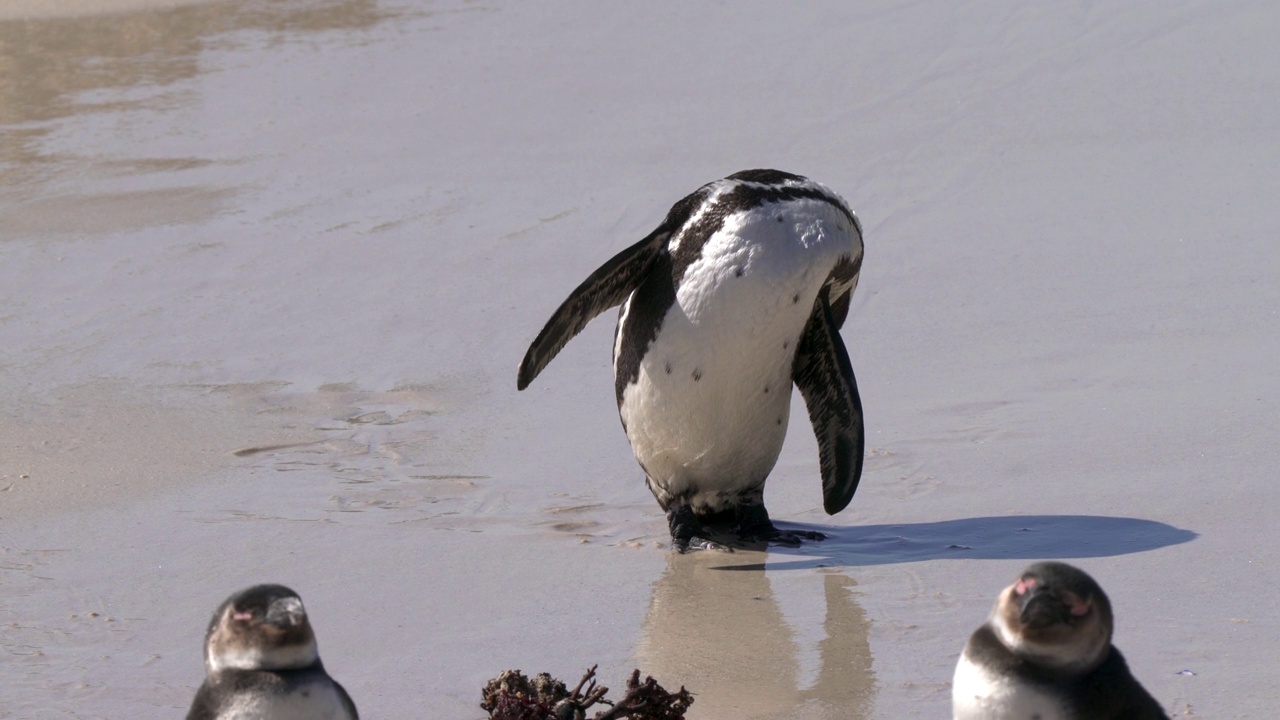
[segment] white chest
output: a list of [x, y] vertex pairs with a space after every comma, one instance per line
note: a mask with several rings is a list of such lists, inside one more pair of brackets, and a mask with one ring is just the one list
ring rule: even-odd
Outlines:
[[[731, 218], [703, 247], [699, 258], [688, 266], [659, 331], [646, 350], [636, 381], [624, 390], [619, 409], [635, 454], [654, 481], [677, 493], [691, 486], [727, 492], [761, 485], [775, 463], [786, 434], [792, 390], [792, 365], [799, 339], [812, 312], [816, 297], [838, 261], [859, 251], [838, 212], [823, 203], [815, 203], [804, 212], [792, 211], [783, 223], [777, 220], [782, 211], [766, 207]], [[633, 321], [629, 299], [620, 319], [617, 353]]]
[[994, 674], [970, 662], [967, 656], [961, 655], [953, 680], [953, 720], [1072, 720], [1060, 702], [1035, 687], [1004, 676]]
[[318, 683], [299, 691], [283, 695], [259, 694], [243, 694], [225, 711], [219, 715], [219, 720], [260, 720], [266, 718], [273, 720], [351, 720], [336, 689], [331, 685]]

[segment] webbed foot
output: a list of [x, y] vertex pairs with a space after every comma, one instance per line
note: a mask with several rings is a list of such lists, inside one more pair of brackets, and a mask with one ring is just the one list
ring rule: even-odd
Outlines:
[[703, 523], [699, 521], [689, 506], [683, 506], [667, 512], [672, 541], [672, 546], [677, 552], [684, 553], [699, 550], [713, 550], [727, 552], [734, 552], [730, 546], [707, 538], [708, 533]]
[[781, 530], [772, 523], [763, 505], [748, 505], [740, 508], [738, 537], [741, 542], [751, 544], [775, 544], [791, 547], [798, 547], [806, 541], [821, 541], [826, 539], [826, 535], [820, 532], [804, 530]]
[[672, 544], [674, 549], [678, 552], [682, 554], [694, 551], [705, 550], [711, 550], [731, 553], [735, 550], [730, 546], [711, 540], [696, 536], [684, 540], [674, 537]]

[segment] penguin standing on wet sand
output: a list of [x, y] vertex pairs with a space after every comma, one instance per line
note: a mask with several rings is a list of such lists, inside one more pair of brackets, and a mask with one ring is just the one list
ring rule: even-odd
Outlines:
[[825, 510], [832, 515], [848, 505], [861, 477], [864, 443], [862, 408], [854, 376], [840, 333], [859, 277], [863, 254], [861, 223], [840, 197], [821, 183], [777, 170], [747, 170], [705, 185], [675, 204], [655, 230], [599, 267], [564, 301], [532, 343], [519, 369], [518, 388], [524, 390], [568, 341], [605, 310], [621, 304], [613, 354], [615, 393], [623, 426], [650, 489], [667, 515], [674, 546], [679, 550], [725, 547], [709, 539], [712, 530], [728, 523], [736, 541], [797, 544], [803, 539], [823, 539], [821, 533], [778, 531], [763, 504], [763, 486], [780, 453], [788, 423], [792, 383], [801, 389], [818, 440]]
[[186, 720], [239, 720], [246, 719], [299, 720], [358, 720], [357, 710], [347, 692], [326, 673], [319, 658], [316, 641], [300, 597], [290, 589], [279, 585], [257, 585], [234, 594], [220, 605], [209, 624], [205, 640], [206, 679], [194, 699]]
[[1160, 720], [1169, 718], [1154, 698], [1133, 677], [1119, 651], [1111, 643], [1114, 622], [1109, 600], [1098, 584], [1083, 571], [1061, 562], [1041, 562], [1028, 567], [1021, 576], [1001, 593], [989, 621], [972, 634], [958, 662], [953, 681], [953, 713], [955, 720]]

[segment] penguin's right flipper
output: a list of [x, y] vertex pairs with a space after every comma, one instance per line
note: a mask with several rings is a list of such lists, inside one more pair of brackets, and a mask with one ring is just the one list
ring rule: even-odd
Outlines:
[[518, 390], [525, 389], [565, 345], [593, 319], [605, 311], [622, 303], [642, 281], [655, 261], [665, 251], [670, 232], [663, 227], [656, 230], [644, 239], [620, 252], [595, 271], [575, 289], [554, 313], [529, 348], [520, 366], [518, 374]]
[[344, 708], [352, 720], [359, 720], [358, 712], [353, 701], [350, 696], [343, 687], [336, 680], [332, 682]]
[[793, 370], [793, 380], [802, 393], [818, 441], [824, 498], [824, 509], [829, 514], [835, 514], [846, 507], [856, 491], [862, 471], [865, 440], [863, 414], [855, 377], [834, 316], [829, 298], [829, 288], [823, 287], [798, 345]]

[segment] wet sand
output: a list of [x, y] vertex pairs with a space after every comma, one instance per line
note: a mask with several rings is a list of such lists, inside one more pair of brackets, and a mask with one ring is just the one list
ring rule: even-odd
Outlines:
[[218, 0], [7, 0], [0, 8], [0, 21], [11, 20], [39, 21], [64, 18], [98, 17], [139, 13], [144, 11], [161, 12], [187, 6], [220, 1]]
[[[231, 591], [254, 582], [286, 582], [307, 601], [326, 665], [367, 717], [480, 718], [480, 686], [506, 667], [575, 679], [595, 662], [603, 683], [620, 686], [633, 666], [697, 693], [690, 718], [946, 718], [952, 670], [962, 645], [1011, 576], [1034, 559], [1077, 562], [1105, 586], [1118, 613], [1117, 641], [1137, 676], [1174, 716], [1269, 717], [1280, 632], [1264, 601], [1278, 578], [1271, 535], [1280, 342], [1279, 145], [1274, 132], [1280, 18], [1262, 6], [1192, 2], [1155, 10], [977, 5], [619, 7], [589, 4], [215, 2], [139, 9], [124, 0], [72, 16], [0, 21], [0, 627], [0, 717], [171, 717], [183, 713], [203, 675], [199, 643], [210, 611]], [[609, 361], [612, 316], [590, 325], [523, 394], [515, 391], [515, 365], [549, 313], [595, 266], [651, 230], [672, 202], [702, 183], [748, 167], [778, 167], [819, 178], [849, 199], [867, 230], [865, 270], [844, 329], [870, 432], [863, 483], [847, 512], [823, 515], [815, 445], [800, 399], [765, 498], [775, 518], [832, 536], [802, 549], [675, 556], [615, 417]]]

